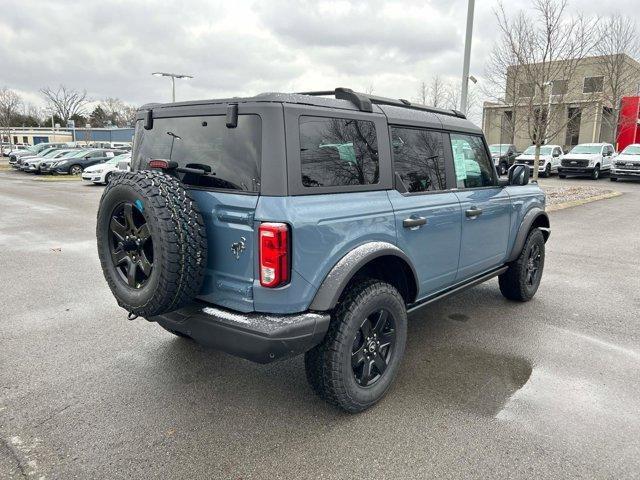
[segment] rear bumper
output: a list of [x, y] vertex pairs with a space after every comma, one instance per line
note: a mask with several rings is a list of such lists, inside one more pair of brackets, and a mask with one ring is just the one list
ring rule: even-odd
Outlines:
[[305, 312], [300, 314], [284, 315], [257, 313], [243, 313], [195, 303], [187, 307], [167, 314], [149, 318], [166, 328], [185, 334], [202, 344], [259, 363], [267, 363], [280, 359], [291, 357], [307, 351], [322, 341], [328, 329], [330, 318], [328, 313]]

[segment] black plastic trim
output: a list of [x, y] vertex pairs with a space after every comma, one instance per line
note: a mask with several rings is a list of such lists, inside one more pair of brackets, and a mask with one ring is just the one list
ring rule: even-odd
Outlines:
[[344, 289], [352, 278], [361, 268], [374, 259], [384, 256], [394, 256], [399, 258], [407, 264], [412, 271], [416, 288], [419, 284], [416, 270], [408, 256], [399, 248], [387, 242], [369, 242], [353, 249], [338, 261], [331, 271], [326, 276], [316, 294], [309, 308], [315, 311], [325, 311], [333, 309], [336, 305]]
[[[521, 223], [513, 246], [509, 256], [506, 262], [511, 262], [518, 258], [526, 241], [529, 232], [535, 220], [540, 217], [544, 217], [546, 219], [546, 223], [550, 225], [548, 214], [543, 209], [535, 206], [526, 213]], [[546, 227], [544, 229], [545, 233], [546, 231], [545, 240], [546, 241], [550, 235], [550, 228]]]
[[407, 312], [410, 313], [439, 300], [460, 292], [484, 282], [490, 279], [500, 275], [506, 271], [508, 267], [503, 265], [499, 267], [448, 288], [447, 289], [432, 295], [425, 298], [408, 306]]
[[187, 335], [199, 343], [258, 363], [267, 363], [304, 353], [322, 341], [328, 329], [330, 319], [330, 315], [326, 313], [306, 312], [290, 315], [267, 314], [255, 312], [251, 313], [242, 313], [211, 306], [201, 303], [194, 303], [182, 309], [166, 314], [149, 318], [168, 329]]

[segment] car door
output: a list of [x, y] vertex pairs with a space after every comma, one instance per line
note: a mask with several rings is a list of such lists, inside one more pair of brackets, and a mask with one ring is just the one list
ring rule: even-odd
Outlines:
[[506, 189], [499, 186], [483, 137], [479, 135], [458, 133], [451, 133], [450, 140], [454, 163], [457, 186], [455, 193], [461, 204], [461, 241], [458, 272], [455, 279], [462, 281], [489, 270], [503, 263], [507, 255], [511, 216], [511, 201]]
[[446, 154], [449, 148], [449, 136], [438, 131], [421, 128], [391, 126], [393, 164], [395, 180], [395, 189], [389, 191], [388, 195], [394, 211], [398, 245], [411, 259], [418, 274], [419, 286], [418, 298], [425, 297], [454, 283], [457, 272], [462, 220], [459, 200], [452, 190], [455, 185], [455, 178], [450, 154]]
[[611, 168], [612, 161], [614, 150], [612, 146], [610, 145], [605, 145], [603, 149], [603, 159], [602, 166], [603, 164], [603, 169], [607, 170]]

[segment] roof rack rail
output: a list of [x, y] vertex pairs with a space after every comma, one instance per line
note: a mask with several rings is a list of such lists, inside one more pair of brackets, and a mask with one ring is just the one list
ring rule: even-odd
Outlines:
[[442, 109], [413, 103], [405, 99], [394, 99], [376, 96], [371, 95], [354, 91], [348, 88], [339, 87], [334, 90], [319, 91], [297, 92], [302, 95], [321, 96], [333, 95], [337, 99], [341, 99], [349, 101], [362, 111], [369, 112], [373, 111], [372, 104], [396, 106], [456, 117], [466, 119], [466, 117], [462, 112], [455, 110]]

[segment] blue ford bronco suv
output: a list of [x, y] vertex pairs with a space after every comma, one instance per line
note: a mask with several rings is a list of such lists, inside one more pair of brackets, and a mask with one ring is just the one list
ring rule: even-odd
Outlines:
[[242, 98], [145, 105], [138, 111], [131, 170], [113, 179], [103, 193], [97, 217], [98, 252], [105, 277], [120, 306], [133, 317], [140, 316], [177, 335], [262, 364], [304, 353], [308, 382], [319, 396], [349, 412], [359, 412], [375, 404], [386, 393], [400, 367], [407, 336], [407, 313], [496, 276], [505, 298], [525, 302], [534, 296], [542, 276], [546, 241], [550, 233], [544, 194], [536, 184], [530, 184], [527, 165], [513, 165], [506, 180], [499, 178], [481, 130], [456, 111], [437, 109], [339, 88], [331, 91], [290, 94], [271, 93]]

